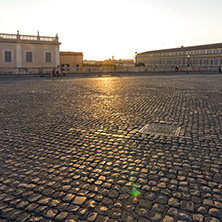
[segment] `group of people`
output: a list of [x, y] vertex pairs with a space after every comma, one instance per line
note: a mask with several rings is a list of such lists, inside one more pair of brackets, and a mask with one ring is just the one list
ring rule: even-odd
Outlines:
[[57, 66], [59, 67], [55, 68], [54, 68], [51, 74], [51, 77], [56, 76], [65, 76], [66, 74], [66, 72], [64, 68], [62, 67]]

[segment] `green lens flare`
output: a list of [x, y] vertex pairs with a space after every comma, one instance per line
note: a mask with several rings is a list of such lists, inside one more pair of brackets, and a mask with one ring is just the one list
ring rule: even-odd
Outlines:
[[131, 196], [136, 197], [136, 198], [141, 194], [136, 188], [134, 184], [134, 182], [132, 182], [132, 187], [133, 185], [132, 191], [130, 195]]

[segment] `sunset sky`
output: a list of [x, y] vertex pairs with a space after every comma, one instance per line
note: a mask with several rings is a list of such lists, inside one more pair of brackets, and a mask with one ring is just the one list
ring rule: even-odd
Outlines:
[[68, 51], [83, 52], [84, 59], [93, 60], [97, 60], [111, 58], [113, 55], [115, 59], [133, 58], [135, 52], [142, 52], [152, 50], [196, 45], [222, 42], [222, 0], [37, 0], [0, 0], [0, 33], [6, 33], [15, 34], [19, 30], [20, 34], [29, 35], [37, 35], [38, 29], [41, 36], [54, 36], [58, 33], [61, 44], [60, 51]]

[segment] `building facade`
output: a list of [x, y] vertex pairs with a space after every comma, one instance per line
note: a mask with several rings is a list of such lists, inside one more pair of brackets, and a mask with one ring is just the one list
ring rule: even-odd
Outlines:
[[83, 53], [81, 52], [60, 52], [60, 66], [65, 67], [82, 67], [83, 65]]
[[196, 46], [184, 47], [168, 49], [149, 51], [136, 54], [136, 63], [144, 63], [147, 68], [157, 70], [173, 70], [176, 66], [179, 67], [179, 70], [200, 70], [198, 71], [204, 70], [208, 71], [212, 70], [217, 70], [221, 67], [222, 63], [222, 43], [216, 44], [202, 45]]
[[58, 34], [54, 37], [39, 36], [39, 32], [37, 36], [25, 35], [20, 35], [18, 30], [17, 34], [0, 34], [0, 68], [7, 68], [8, 70], [14, 68], [14, 69], [23, 70], [21, 69], [32, 70], [42, 68], [42, 69], [47, 68], [51, 68], [56, 67], [60, 64], [59, 49], [59, 45], [62, 43], [59, 43]]

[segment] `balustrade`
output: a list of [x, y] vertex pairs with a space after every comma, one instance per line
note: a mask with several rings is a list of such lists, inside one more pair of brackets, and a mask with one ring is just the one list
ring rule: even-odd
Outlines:
[[37, 35], [38, 36], [30, 35], [20, 35], [18, 31], [17, 34], [10, 34], [0, 33], [0, 40], [14, 40], [31, 41], [43, 41], [54, 42], [58, 42], [58, 35], [57, 35], [54, 37], [41, 36]]

